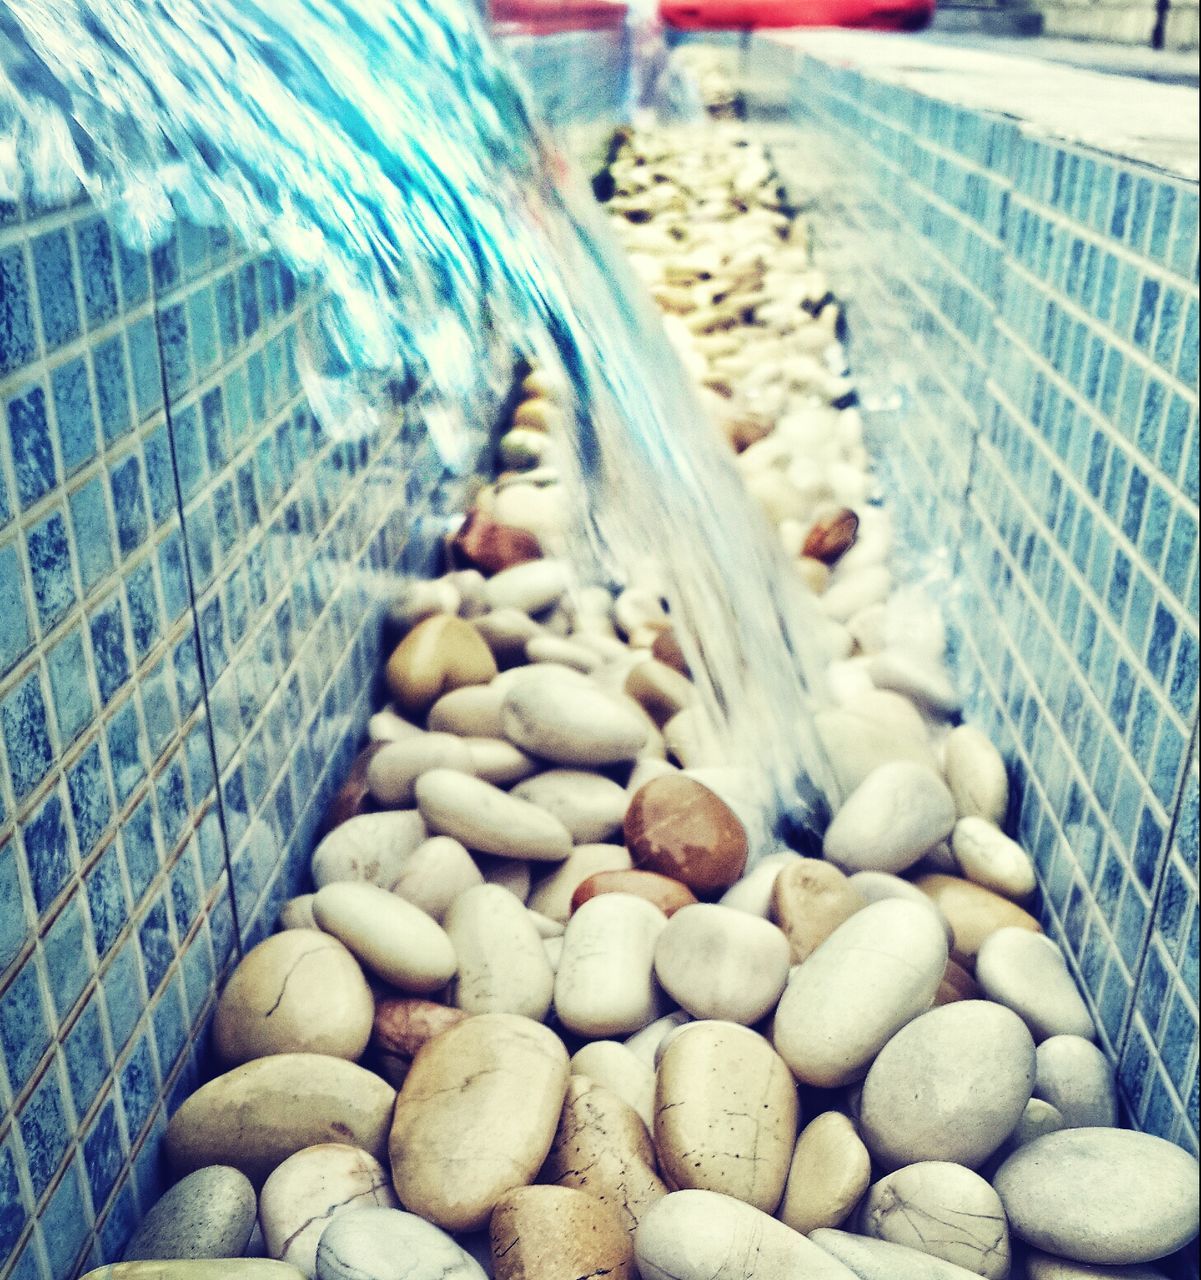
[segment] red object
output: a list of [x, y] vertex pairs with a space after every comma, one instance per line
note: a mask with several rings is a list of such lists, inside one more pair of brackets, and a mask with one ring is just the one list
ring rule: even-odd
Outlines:
[[626, 21], [627, 5], [619, 0], [490, 0], [489, 14], [495, 28], [526, 34], [546, 34], [574, 30], [597, 30], [620, 29]]
[[936, 0], [660, 0], [660, 14], [665, 24], [676, 29], [693, 30], [717, 29], [730, 30], [800, 27], [845, 27], [900, 31], [920, 30], [930, 24]]

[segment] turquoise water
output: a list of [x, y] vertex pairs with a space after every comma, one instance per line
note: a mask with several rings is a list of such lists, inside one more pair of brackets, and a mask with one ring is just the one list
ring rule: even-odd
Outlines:
[[375, 430], [379, 375], [401, 369], [410, 377], [445, 465], [462, 470], [479, 451], [497, 350], [514, 348], [567, 375], [577, 409], [570, 456], [589, 573], [619, 582], [627, 566], [654, 555], [693, 658], [690, 634], [704, 635], [705, 669], [693, 663], [734, 762], [765, 765], [776, 808], [806, 817], [805, 793], [825, 790], [825, 767], [809, 718], [821, 670], [811, 656], [812, 605], [714, 438], [649, 302], [632, 279], [587, 193], [533, 119], [526, 99], [474, 10], [465, 4], [327, 0], [131, 4], [126, 0], [0, 0], [0, 197], [38, 202], [69, 199], [82, 185], [131, 243], [145, 247], [161, 241], [181, 214], [201, 224], [230, 224], [248, 244], [273, 247], [300, 277], [318, 280], [327, 292], [320, 339], [306, 355], [305, 383], [328, 431]]

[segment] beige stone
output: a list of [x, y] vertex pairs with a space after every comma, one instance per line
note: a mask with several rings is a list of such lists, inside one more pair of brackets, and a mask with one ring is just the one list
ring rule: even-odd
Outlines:
[[391, 886], [391, 891], [441, 922], [451, 904], [462, 892], [485, 882], [479, 868], [461, 843], [449, 836], [435, 836], [425, 841], [414, 850]]
[[414, 717], [422, 717], [441, 696], [454, 689], [466, 686], [487, 684], [497, 673], [496, 663], [491, 651], [478, 630], [470, 623], [450, 615], [437, 615], [426, 619], [413, 628], [388, 659], [385, 670], [385, 679], [390, 692], [404, 712]]
[[980, 817], [959, 817], [951, 834], [951, 849], [958, 868], [966, 878], [1006, 897], [1019, 902], [1030, 898], [1038, 884], [1032, 861], [1023, 849], [994, 824]]
[[295, 929], [314, 929], [318, 928], [312, 914], [312, 902], [315, 894], [303, 894], [286, 901], [280, 911], [279, 926], [280, 930]]
[[547, 675], [550, 666], [540, 665], [509, 688], [502, 710], [502, 724], [506, 737], [522, 750], [558, 764], [576, 767], [596, 767], [633, 760], [646, 744], [649, 734], [648, 722], [637, 704], [587, 681], [568, 681], [559, 675]]
[[1003, 758], [989, 739], [976, 726], [960, 725], [950, 731], [944, 745], [944, 772], [960, 817], [975, 816], [999, 825], [1004, 821], [1008, 806], [1009, 792], [1008, 776]]
[[362, 1055], [368, 1041], [374, 1009], [371, 993], [357, 960], [339, 940], [316, 929], [290, 929], [265, 939], [239, 962], [217, 1002], [213, 1026], [213, 1048], [222, 1062], [231, 1065], [278, 1053], [321, 1053], [353, 1061]]
[[568, 858], [552, 871], [533, 891], [529, 900], [530, 907], [555, 920], [566, 922], [571, 914], [572, 898], [578, 886], [598, 872], [616, 870], [628, 870], [631, 866], [630, 854], [624, 846], [615, 844], [589, 844], [577, 845]]
[[560, 862], [568, 857], [573, 847], [568, 829], [551, 814], [476, 777], [446, 769], [436, 769], [421, 775], [416, 785], [418, 807], [430, 830], [459, 839], [468, 849], [491, 855], [538, 861]]
[[451, 907], [445, 919], [447, 933], [458, 957], [458, 973], [451, 992], [451, 1003], [471, 1014], [494, 1013], [518, 1014], [540, 1022], [549, 1008], [555, 979], [534, 920], [516, 896], [501, 886], [484, 884], [464, 892]]
[[87, 1273], [81, 1280], [307, 1280], [305, 1273], [290, 1265], [273, 1260], [236, 1258], [216, 1260], [136, 1261], [104, 1265]]
[[955, 950], [967, 958], [974, 958], [989, 935], [1004, 927], [1018, 927], [1041, 933], [1041, 927], [1035, 918], [1016, 904], [986, 888], [955, 876], [933, 873], [919, 876], [914, 882], [938, 907], [953, 928]]
[[610, 779], [590, 771], [571, 769], [551, 769], [516, 784], [511, 794], [538, 806], [559, 819], [567, 828], [576, 844], [605, 841], [620, 831], [627, 804], [626, 790]]
[[638, 1056], [626, 1045], [614, 1040], [596, 1040], [582, 1046], [570, 1059], [571, 1074], [585, 1077], [616, 1095], [637, 1114], [649, 1131], [653, 1128], [655, 1079], [654, 1069]]
[[870, 1156], [849, 1117], [838, 1111], [827, 1111], [814, 1118], [802, 1131], [795, 1148], [778, 1217], [793, 1229], [806, 1235], [815, 1229], [838, 1227], [845, 1221], [868, 1187], [871, 1176]]
[[465, 740], [451, 733], [423, 733], [381, 746], [372, 756], [367, 769], [368, 787], [374, 799], [382, 806], [390, 808], [412, 808], [415, 798], [414, 786], [418, 776], [432, 768], [442, 767], [471, 772], [470, 754]]
[[806, 858], [784, 864], [774, 881], [771, 904], [771, 917], [788, 939], [794, 964], [802, 962], [841, 924], [866, 904], [866, 899], [856, 889], [845, 874], [832, 864], [820, 859]]
[[467, 1019], [427, 1044], [418, 1054], [397, 1100], [390, 1141], [394, 1186], [404, 1206], [436, 1225], [451, 1231], [477, 1230], [486, 1224], [494, 1207], [508, 1191], [532, 1183], [551, 1146], [568, 1082], [568, 1056], [561, 1042], [550, 1030], [528, 1019], [504, 1014], [485, 1014]]
[[500, 713], [504, 695], [492, 684], [467, 686], [444, 694], [431, 708], [426, 719], [429, 731], [455, 734], [464, 737], [497, 738], [501, 736]]
[[578, 1280], [582, 1277], [603, 1277], [607, 1280], [636, 1280], [631, 1242], [613, 1208], [584, 1192], [561, 1186], [532, 1186], [509, 1192], [495, 1207], [490, 1221], [490, 1238], [495, 1280]]
[[313, 854], [311, 868], [314, 881], [318, 888], [330, 883], [349, 881], [364, 881], [389, 889], [402, 873], [411, 854], [429, 835], [421, 815], [415, 809], [362, 814], [349, 818], [322, 839]]

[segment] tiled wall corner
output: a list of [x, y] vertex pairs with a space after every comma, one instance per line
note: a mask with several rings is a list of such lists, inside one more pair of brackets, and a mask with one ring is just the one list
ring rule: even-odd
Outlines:
[[861, 70], [774, 47], [764, 56], [796, 84], [791, 134], [779, 154], [796, 191], [816, 200], [825, 261], [850, 301], [853, 357], [890, 497], [909, 542], [910, 558], [948, 605], [956, 657], [970, 698], [969, 714], [1001, 745], [1015, 775], [1014, 829], [1039, 866], [1043, 923], [1067, 952], [1120, 1077], [1124, 1101], [1134, 1122], [1197, 1151], [1196, 774], [1198, 627], [1197, 184], [1026, 131], [1019, 122], [925, 95]]

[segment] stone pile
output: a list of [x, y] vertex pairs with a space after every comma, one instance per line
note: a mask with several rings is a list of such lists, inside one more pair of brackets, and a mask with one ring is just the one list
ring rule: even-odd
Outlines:
[[[736, 122], [629, 137], [614, 165], [611, 214], [757, 496], [823, 610], [831, 700], [818, 725], [843, 793], [817, 858], [761, 844], [746, 808], [754, 765], [714, 763], [697, 695], [662, 601], [637, 581], [618, 594], [576, 583], [555, 550], [569, 513], [553, 462], [563, 403], [551, 376], [535, 371], [500, 447], [504, 473], [481, 493], [452, 544], [455, 570], [406, 587], [390, 613], [398, 638], [383, 673], [392, 703], [370, 720], [368, 743], [332, 806], [312, 861], [314, 892], [286, 904], [280, 929], [241, 960], [219, 999], [212, 1042], [222, 1070], [178, 1108], [165, 1137], [174, 1186], [145, 1219], [112, 1277], [361, 1280], [1007, 1280], [1135, 1280], [1197, 1235], [1197, 1162], [1168, 1142], [1119, 1129], [1113, 1076], [1061, 953], [1029, 911], [1036, 881], [1029, 857], [1001, 828], [1009, 803], [1005, 764], [984, 734], [959, 722], [938, 617], [889, 573], [889, 518], [872, 502], [868, 460], [837, 345], [838, 307], [779, 196], [768, 159]], [[141, 1271], [136, 1259], [224, 1259]]]

